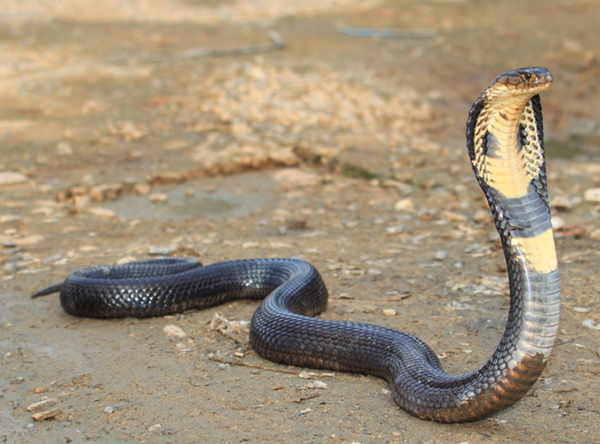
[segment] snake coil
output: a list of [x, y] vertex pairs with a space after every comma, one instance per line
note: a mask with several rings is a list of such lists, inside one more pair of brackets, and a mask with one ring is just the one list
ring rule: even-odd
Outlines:
[[508, 270], [511, 302], [506, 328], [498, 346], [490, 359], [478, 369], [465, 375], [450, 375], [444, 372], [435, 353], [423, 342], [410, 334], [370, 324], [326, 320], [312, 317], [326, 310], [327, 290], [317, 270], [306, 262], [290, 259], [260, 259], [226, 262], [203, 266], [190, 259], [166, 259], [88, 268], [73, 272], [63, 283], [37, 292], [34, 297], [59, 291], [62, 307], [72, 315], [101, 318], [158, 316], [206, 307], [241, 298], [264, 299], [251, 320], [250, 344], [264, 358], [284, 364], [374, 375], [390, 381], [393, 398], [403, 409], [420, 418], [444, 422], [464, 422], [485, 418], [517, 402], [534, 384], [548, 360], [554, 343], [559, 321], [560, 287], [547, 193], [540, 93], [551, 85], [552, 77], [545, 68], [526, 68], [501, 74], [480, 95], [470, 111], [467, 126], [467, 146], [475, 175], [487, 199], [502, 243]]

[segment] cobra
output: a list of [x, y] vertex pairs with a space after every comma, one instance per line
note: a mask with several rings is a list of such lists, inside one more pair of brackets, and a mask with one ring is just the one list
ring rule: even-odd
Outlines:
[[73, 272], [64, 282], [35, 293], [35, 297], [59, 291], [62, 307], [71, 315], [100, 318], [139, 317], [159, 316], [191, 309], [199, 309], [239, 298], [264, 299], [252, 317], [250, 332], [250, 344], [263, 358], [283, 364], [375, 375], [389, 381], [394, 399], [406, 411], [420, 418], [443, 422], [462, 422], [483, 419], [516, 403], [533, 386], [548, 361], [556, 337], [559, 319], [560, 293], [559, 277], [549, 209], [543, 141], [542, 113], [539, 94], [551, 86], [552, 77], [545, 68], [526, 68], [502, 74], [484, 89], [473, 105], [467, 121], [467, 145], [475, 176], [485, 195], [501, 239], [507, 266], [510, 291], [510, 307], [506, 327], [499, 344], [489, 360], [473, 372], [462, 375], [450, 375], [443, 371], [437, 356], [425, 343], [410, 334], [376, 325], [328, 320], [314, 317], [326, 309], [328, 294], [322, 278], [314, 267], [303, 261], [291, 259], [260, 259], [226, 262], [203, 266], [190, 259], [166, 259], [88, 268]]

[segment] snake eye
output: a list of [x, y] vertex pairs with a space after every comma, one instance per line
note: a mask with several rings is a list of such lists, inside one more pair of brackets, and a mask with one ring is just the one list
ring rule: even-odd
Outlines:
[[529, 81], [531, 78], [532, 74], [530, 73], [523, 73], [523, 78], [527, 81]]

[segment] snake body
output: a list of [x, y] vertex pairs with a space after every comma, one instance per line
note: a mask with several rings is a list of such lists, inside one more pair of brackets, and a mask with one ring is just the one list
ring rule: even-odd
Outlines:
[[538, 94], [548, 88], [552, 82], [551, 74], [543, 68], [527, 68], [501, 74], [483, 91], [473, 105], [467, 123], [467, 144], [475, 176], [487, 199], [502, 243], [508, 270], [511, 303], [505, 331], [492, 357], [478, 369], [465, 375], [450, 375], [444, 372], [436, 355], [424, 342], [407, 333], [370, 324], [327, 320], [312, 317], [326, 310], [328, 293], [320, 274], [311, 264], [295, 259], [258, 259], [226, 262], [203, 266], [191, 259], [165, 259], [83, 269], [72, 273], [63, 283], [38, 292], [35, 297], [60, 290], [61, 304], [68, 313], [79, 316], [102, 318], [158, 316], [206, 307], [241, 298], [264, 299], [253, 316], [250, 331], [250, 344], [264, 358], [284, 364], [374, 375], [389, 380], [394, 400], [406, 411], [420, 418], [444, 422], [464, 422], [485, 418], [517, 402], [534, 384], [549, 358], [558, 328], [560, 297], [559, 278], [547, 194], [541, 106]]

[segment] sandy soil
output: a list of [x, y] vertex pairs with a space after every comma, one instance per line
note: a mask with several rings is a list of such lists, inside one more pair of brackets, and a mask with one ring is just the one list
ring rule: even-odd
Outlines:
[[[10, 443], [184, 443], [217, 442], [359, 443], [600, 442], [600, 337], [599, 290], [600, 188], [599, 5], [593, 1], [434, 1], [362, 2], [347, 0], [310, 2], [228, 1], [130, 1], [76, 2], [65, 0], [51, 2], [7, 0], [0, 11], [0, 177], [16, 183], [0, 185], [0, 355], [0, 441]], [[556, 83], [543, 98], [550, 184], [563, 289], [562, 326], [550, 364], [533, 390], [518, 405], [485, 421], [461, 425], [440, 425], [417, 420], [397, 408], [384, 381], [372, 377], [322, 372], [310, 375], [265, 361], [248, 348], [245, 327], [258, 303], [245, 301], [164, 318], [105, 321], [73, 318], [63, 312], [55, 296], [33, 300], [28, 295], [81, 267], [165, 255], [193, 256], [206, 263], [238, 258], [292, 256], [308, 260], [321, 270], [332, 296], [325, 318], [368, 322], [411, 331], [432, 346], [450, 372], [471, 371], [488, 357], [502, 333], [507, 307], [506, 275], [495, 232], [468, 163], [463, 133], [467, 112], [478, 93], [500, 72], [529, 65], [549, 67]], [[421, 38], [359, 38], [341, 34], [342, 26], [421, 32]], [[273, 29], [286, 43], [286, 48], [254, 54], [207, 56], [197, 49], [267, 48]], [[227, 336], [210, 325], [218, 312], [234, 325]], [[49, 419], [31, 417], [45, 411]]]

